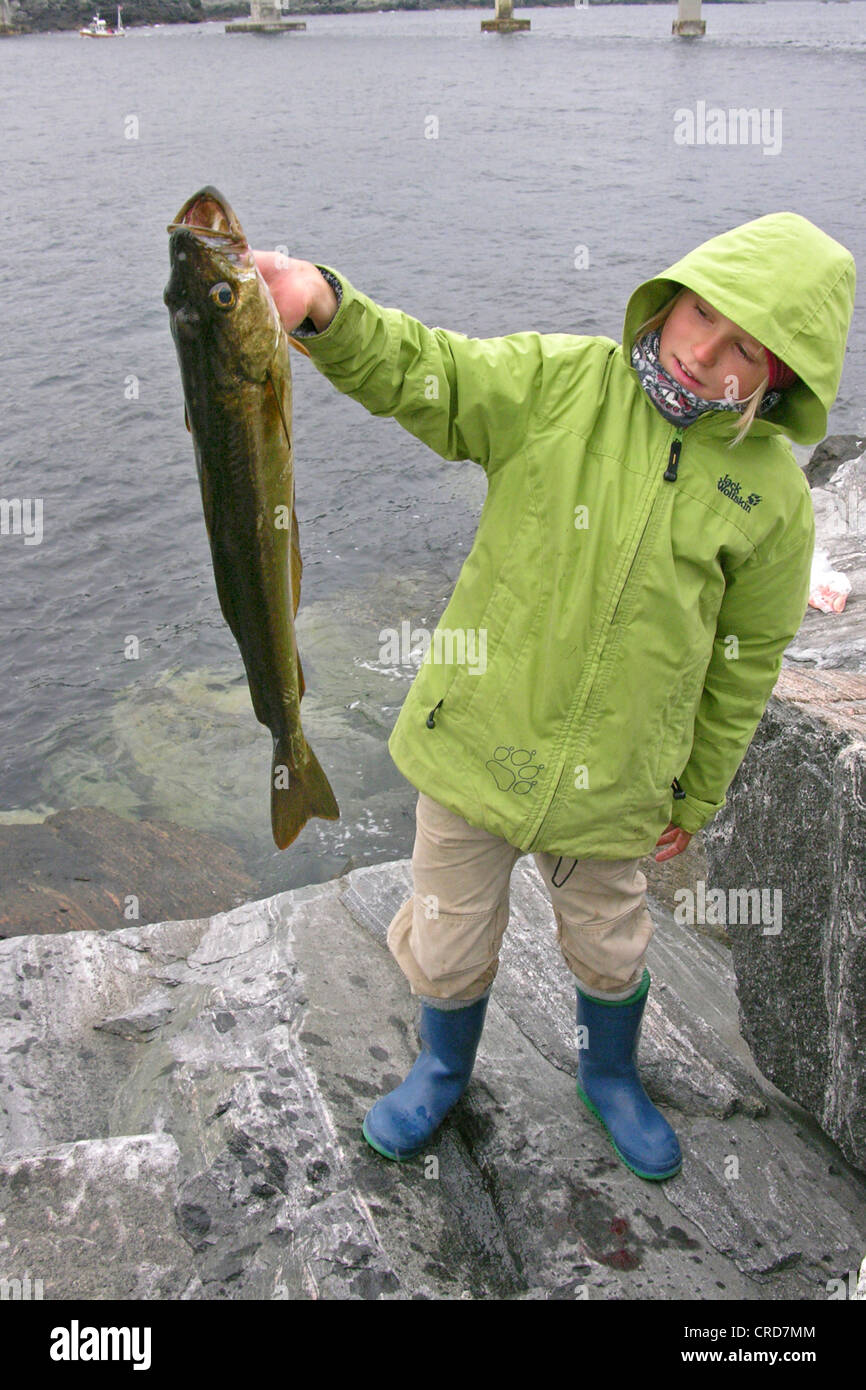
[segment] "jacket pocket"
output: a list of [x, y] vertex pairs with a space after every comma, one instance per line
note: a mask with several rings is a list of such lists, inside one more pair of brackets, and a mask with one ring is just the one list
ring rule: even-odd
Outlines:
[[703, 666], [688, 678], [681, 680], [669, 698], [662, 716], [659, 739], [659, 750], [654, 779], [656, 788], [663, 792], [669, 791], [673, 779], [681, 773], [689, 754], [689, 748], [684, 746], [686, 732], [693, 724], [702, 692], [705, 670]]
[[454, 672], [444, 692], [452, 713], [459, 713], [460, 718], [465, 719], [476, 694], [484, 685], [489, 661], [494, 659], [501, 644], [501, 635], [510, 621], [515, 604], [514, 594], [498, 582], [494, 585], [483, 610], [478, 617], [477, 624], [470, 629], [464, 628], [451, 629], [452, 637], [443, 639], [443, 649], [452, 653], [456, 650], [464, 658], [454, 663]]

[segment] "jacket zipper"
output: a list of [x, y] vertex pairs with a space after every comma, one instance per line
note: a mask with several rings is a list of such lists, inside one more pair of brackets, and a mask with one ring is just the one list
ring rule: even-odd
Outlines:
[[[683, 428], [677, 428], [670, 446], [667, 462], [663, 476], [664, 481], [674, 482], [677, 480], [677, 471], [683, 445]], [[633, 567], [649, 521], [649, 514], [643, 528], [631, 563], [610, 621], [613, 622]], [[429, 712], [425, 719], [426, 727], [435, 728], [435, 715], [444, 702], [444, 696]], [[686, 795], [676, 776], [671, 783], [674, 799], [684, 799]], [[554, 798], [562, 775], [561, 771], [554, 792]], [[575, 859], [572, 869], [577, 862]]]
[[683, 430], [678, 428], [674, 439], [671, 444], [668, 459], [667, 466], [663, 475], [664, 479], [671, 482], [676, 481], [677, 477], [677, 469], [682, 448], [683, 436]]
[[[677, 480], [677, 469], [682, 447], [683, 429], [677, 429], [675, 437], [671, 444], [667, 466], [663, 476], [665, 480], [673, 482]], [[671, 783], [673, 798], [678, 800], [686, 798], [686, 793], [681, 786], [678, 779], [674, 777]]]

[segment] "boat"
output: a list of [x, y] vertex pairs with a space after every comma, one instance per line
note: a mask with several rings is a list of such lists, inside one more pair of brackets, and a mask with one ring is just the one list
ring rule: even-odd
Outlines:
[[123, 28], [121, 14], [122, 6], [117, 7], [117, 22], [115, 27], [109, 26], [106, 21], [97, 14], [88, 26], [80, 28], [79, 32], [80, 36], [99, 38], [124, 36], [127, 31]]

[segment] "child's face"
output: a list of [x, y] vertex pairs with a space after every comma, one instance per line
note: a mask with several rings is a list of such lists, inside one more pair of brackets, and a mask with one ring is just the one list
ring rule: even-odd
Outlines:
[[687, 289], [674, 305], [661, 329], [659, 357], [661, 367], [700, 398], [742, 400], [750, 395], [768, 374], [767, 361], [761, 344], [693, 291]]

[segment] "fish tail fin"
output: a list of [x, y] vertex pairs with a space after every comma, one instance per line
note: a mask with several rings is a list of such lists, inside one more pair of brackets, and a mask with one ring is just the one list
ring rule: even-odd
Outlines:
[[279, 849], [285, 849], [294, 841], [307, 821], [314, 816], [332, 820], [339, 819], [340, 811], [330, 784], [309, 744], [305, 743], [308, 758], [302, 769], [292, 766], [290, 740], [286, 737], [275, 740], [272, 767], [271, 790], [271, 815], [273, 839]]

